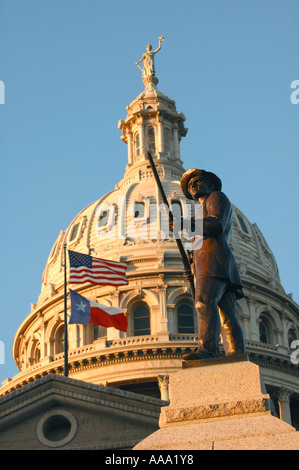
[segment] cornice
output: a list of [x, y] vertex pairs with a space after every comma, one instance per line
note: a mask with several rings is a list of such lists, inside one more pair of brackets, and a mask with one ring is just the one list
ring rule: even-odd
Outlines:
[[[251, 300], [257, 297], [257, 293], [263, 294], [264, 296], [269, 297], [269, 295], [273, 297], [281, 303], [283, 304], [284, 308], [288, 307], [299, 317], [299, 306], [289, 295], [274, 289], [269, 286], [263, 284], [259, 284], [254, 282], [250, 279], [242, 279], [243, 285], [245, 289], [247, 288], [250, 293]], [[256, 299], [259, 300], [261, 299]]]
[[249, 352], [249, 359], [256, 364], [261, 367], [268, 369], [279, 371], [279, 372], [294, 376], [299, 378], [299, 368], [288, 359], [279, 358], [265, 354], [259, 351], [254, 352]]

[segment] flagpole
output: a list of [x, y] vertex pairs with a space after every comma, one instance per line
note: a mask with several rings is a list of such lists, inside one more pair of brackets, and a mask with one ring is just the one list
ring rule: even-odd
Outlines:
[[65, 241], [63, 245], [64, 247], [64, 376], [68, 378], [68, 338], [67, 319], [67, 283], [66, 262], [66, 252], [67, 244]]

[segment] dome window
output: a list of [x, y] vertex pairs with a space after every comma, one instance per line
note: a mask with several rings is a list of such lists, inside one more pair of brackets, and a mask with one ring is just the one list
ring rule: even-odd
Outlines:
[[249, 231], [247, 225], [244, 220], [240, 215], [237, 215], [237, 219], [240, 227], [242, 231], [242, 232], [248, 235], [249, 235]]
[[97, 325], [92, 325], [92, 332], [93, 340], [96, 340], [107, 336], [107, 328]]
[[261, 323], [259, 327], [259, 338], [262, 343], [266, 343], [268, 342], [268, 338], [267, 329], [264, 323]]
[[39, 342], [38, 345], [37, 344], [34, 350], [34, 362], [37, 363], [40, 361], [41, 357], [41, 350]]
[[181, 334], [195, 334], [194, 310], [192, 307], [189, 303], [180, 303], [178, 307], [177, 308], [177, 319], [178, 333]]
[[262, 318], [259, 325], [259, 338], [260, 342], [265, 344], [269, 344], [272, 342], [271, 327], [270, 323], [268, 319], [264, 317], [262, 317]]
[[40, 342], [36, 341], [34, 341], [29, 360], [29, 364], [31, 365], [35, 364], [39, 362], [41, 358], [41, 349]]
[[141, 218], [145, 216], [145, 202], [143, 201], [136, 201], [134, 204], [134, 217], [137, 218]]
[[109, 231], [115, 227], [116, 215], [116, 208], [114, 204], [107, 204], [105, 203], [98, 206], [95, 213], [95, 217], [97, 217], [97, 224], [95, 229], [97, 234], [101, 236], [105, 232]]
[[145, 304], [139, 304], [135, 309], [133, 313], [134, 331], [134, 336], [148, 335], [151, 333], [150, 328], [150, 312], [148, 306]]
[[155, 132], [153, 127], [150, 127], [148, 130], [148, 149], [151, 154], [154, 155], [156, 154], [155, 137]]
[[58, 354], [63, 352], [64, 350], [64, 327], [63, 325], [57, 330], [55, 338], [55, 354]]
[[140, 137], [138, 132], [136, 135], [135, 145], [136, 147], [136, 155], [139, 156], [140, 154]]
[[77, 237], [79, 232], [79, 227], [80, 223], [77, 223], [73, 228], [71, 232], [70, 238], [69, 240], [70, 242], [74, 241]]
[[98, 223], [98, 227], [101, 228], [102, 228], [108, 225], [109, 212], [108, 210], [103, 210], [99, 216]]

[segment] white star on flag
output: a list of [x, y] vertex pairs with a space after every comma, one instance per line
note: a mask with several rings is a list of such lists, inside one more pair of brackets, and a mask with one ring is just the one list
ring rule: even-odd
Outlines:
[[123, 311], [120, 307], [106, 306], [90, 300], [84, 297], [77, 292], [69, 289], [71, 304], [71, 314], [69, 324], [88, 324], [99, 325], [108, 328], [113, 327], [122, 331], [127, 332], [128, 321]]
[[81, 300], [80, 304], [76, 304], [77, 310], [80, 311], [85, 312], [85, 308], [86, 308], [88, 304], [84, 304]]

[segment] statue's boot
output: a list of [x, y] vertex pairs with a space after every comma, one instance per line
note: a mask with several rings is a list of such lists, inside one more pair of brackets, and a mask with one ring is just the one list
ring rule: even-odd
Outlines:
[[183, 360], [187, 361], [196, 360], [207, 359], [217, 357], [219, 356], [219, 349], [213, 345], [213, 347], [207, 347], [207, 345], [206, 344], [204, 348], [204, 344], [200, 341], [198, 346], [199, 346], [197, 350], [193, 352], [182, 356]]

